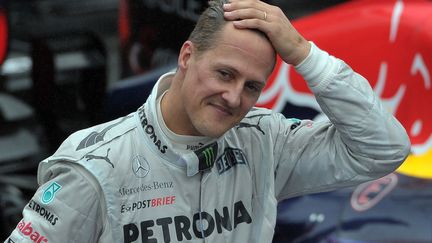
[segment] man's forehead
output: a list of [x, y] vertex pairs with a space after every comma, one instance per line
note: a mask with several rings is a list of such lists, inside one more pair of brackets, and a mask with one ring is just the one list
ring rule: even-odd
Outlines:
[[225, 25], [221, 28], [219, 35], [219, 37], [221, 37], [225, 35], [234, 39], [235, 38], [258, 38], [267, 42], [271, 45], [271, 44], [266, 35], [262, 32], [256, 29], [241, 29], [237, 28], [233, 25], [232, 21], [227, 21]]
[[[262, 70], [259, 80], [263, 79], [264, 82], [271, 73], [276, 62], [276, 53], [270, 42], [263, 33], [256, 30], [246, 29], [239, 29], [235, 28], [232, 22], [228, 21], [218, 32], [219, 32], [214, 40], [212, 47], [200, 54], [207, 54], [208, 61], [214, 64], [218, 63], [219, 67], [221, 65], [226, 67], [231, 66], [240, 72], [246, 68], [254, 69], [254, 71]], [[256, 66], [252, 67], [247, 64], [253, 59], [257, 63], [259, 63], [258, 67]], [[240, 63], [235, 61], [239, 56], [242, 58]], [[211, 59], [208, 55], [214, 56]]]
[[219, 47], [211, 51], [217, 55], [213, 56], [210, 51], [209, 55], [212, 55], [208, 59], [212, 66], [223, 69], [228, 70], [235, 74], [243, 76], [249, 80], [254, 81], [266, 82], [272, 71], [273, 67], [273, 63], [269, 59], [267, 62], [254, 53], [247, 52], [243, 50], [236, 47], [220, 44]]
[[268, 54], [273, 55], [276, 59], [276, 53], [271, 43], [265, 35], [265, 34], [257, 30], [251, 29], [238, 29], [233, 26], [232, 22], [228, 22], [222, 29], [215, 44], [218, 45], [230, 45], [234, 47], [237, 47], [241, 49], [246, 49], [247, 45], [252, 47], [256, 47], [259, 52], [261, 51], [263, 52], [267, 51]]

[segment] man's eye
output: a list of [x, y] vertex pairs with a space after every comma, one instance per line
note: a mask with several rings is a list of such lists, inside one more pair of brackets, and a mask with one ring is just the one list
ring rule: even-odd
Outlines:
[[229, 80], [233, 78], [232, 74], [230, 72], [223, 70], [219, 70], [218, 72], [220, 76], [223, 80]]
[[259, 92], [261, 91], [260, 87], [256, 86], [258, 85], [252, 84], [246, 84], [246, 88], [251, 91], [255, 92]]

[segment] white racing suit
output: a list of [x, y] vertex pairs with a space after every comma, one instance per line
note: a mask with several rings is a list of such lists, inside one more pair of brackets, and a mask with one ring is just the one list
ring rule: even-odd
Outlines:
[[345, 187], [381, 177], [395, 170], [407, 156], [410, 145], [405, 130], [395, 118], [385, 110], [366, 80], [352, 70], [342, 61], [331, 56], [313, 45], [311, 52], [304, 62], [296, 67], [297, 71], [304, 76], [322, 109], [330, 121], [313, 123], [307, 120], [286, 119], [280, 114], [261, 108], [253, 108], [241, 122], [221, 137], [206, 144], [191, 145], [195, 150], [180, 154], [175, 152], [170, 141], [161, 130], [155, 111], [157, 97], [169, 87], [164, 75], [156, 84], [146, 103], [135, 112], [110, 122], [76, 132], [69, 137], [52, 156], [41, 162], [38, 171], [38, 180], [40, 187], [23, 211], [23, 219], [5, 242], [46, 242], [55, 243], [74, 242], [78, 243], [97, 242], [103, 243], [134, 242], [207, 242], [258, 243], [271, 242], [276, 219], [278, 201], [286, 198]]

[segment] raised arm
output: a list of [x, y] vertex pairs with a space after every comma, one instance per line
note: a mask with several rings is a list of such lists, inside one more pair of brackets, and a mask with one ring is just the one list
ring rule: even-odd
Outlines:
[[378, 178], [395, 170], [406, 158], [410, 150], [410, 142], [405, 130], [401, 125], [384, 107], [378, 97], [374, 93], [367, 80], [350, 68], [347, 64], [323, 51], [311, 42], [307, 41], [292, 25], [288, 19], [279, 8], [260, 1], [248, 0], [233, 0], [225, 6], [225, 17], [233, 21], [234, 27], [257, 29], [265, 33], [277, 52], [286, 63], [292, 64], [303, 77], [314, 94], [322, 110], [331, 121], [313, 124], [303, 121], [293, 129], [291, 120], [280, 119], [279, 130], [275, 136], [275, 189], [278, 199], [309, 193], [324, 191], [357, 184], [369, 180]]

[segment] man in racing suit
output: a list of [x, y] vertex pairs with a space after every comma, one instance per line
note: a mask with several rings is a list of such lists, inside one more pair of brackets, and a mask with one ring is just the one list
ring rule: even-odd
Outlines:
[[[342, 61], [327, 54], [311, 42], [305, 41], [292, 27], [279, 8], [255, 0], [245, 0], [223, 5], [216, 3], [204, 15], [218, 11], [224, 22], [209, 47], [203, 51], [193, 33], [180, 50], [178, 70], [160, 77], [146, 103], [135, 112], [110, 122], [76, 132], [69, 137], [52, 156], [41, 162], [38, 173], [40, 187], [23, 211], [23, 218], [6, 242], [104, 242], [271, 242], [276, 219], [277, 202], [286, 198], [350, 186], [381, 177], [395, 170], [407, 156], [410, 144], [404, 129], [394, 117], [385, 110], [366, 80], [352, 70]], [[274, 64], [275, 51], [304, 77], [329, 121], [324, 122], [290, 119], [266, 109], [253, 107]]]

